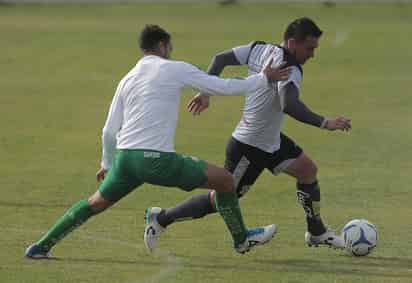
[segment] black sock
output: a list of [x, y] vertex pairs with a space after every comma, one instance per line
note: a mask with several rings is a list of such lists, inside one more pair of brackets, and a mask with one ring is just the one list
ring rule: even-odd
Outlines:
[[163, 209], [158, 216], [157, 220], [161, 226], [166, 227], [175, 221], [181, 221], [204, 217], [204, 216], [208, 214], [215, 213], [216, 211], [215, 207], [212, 206], [210, 198], [210, 193], [206, 193], [208, 194], [195, 195], [186, 200], [172, 208]]
[[325, 233], [326, 229], [321, 219], [320, 214], [320, 189], [317, 181], [313, 182], [315, 183], [309, 184], [301, 184], [297, 183], [297, 195], [299, 203], [301, 204], [305, 212], [306, 216], [307, 225], [307, 229], [311, 234], [316, 236]]

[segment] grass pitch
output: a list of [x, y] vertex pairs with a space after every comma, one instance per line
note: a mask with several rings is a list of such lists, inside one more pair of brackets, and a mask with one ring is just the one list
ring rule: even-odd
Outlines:
[[[0, 114], [0, 143], [1, 225], [0, 282], [116, 282], [123, 283], [146, 282], [237, 282], [317, 282], [412, 282], [411, 198], [412, 138], [410, 82], [412, 78], [410, 68], [412, 60], [410, 29], [412, 22], [412, 5], [392, 4], [339, 5], [330, 7], [319, 4], [245, 4], [224, 7], [211, 4], [74, 5], [0, 5]], [[33, 261], [22, 258], [25, 247], [38, 238], [72, 203], [93, 193], [97, 187], [94, 176], [100, 161], [100, 133], [117, 82], [135, 63], [140, 55], [137, 46], [137, 35], [145, 23], [158, 23], [172, 33], [175, 47], [174, 58], [189, 61], [205, 69], [216, 52], [255, 40], [278, 42], [287, 23], [299, 16], [311, 16], [325, 32], [315, 59], [306, 64], [302, 93], [304, 101], [318, 112], [328, 116], [345, 115], [353, 119], [353, 131], [349, 134], [325, 132], [287, 119], [284, 131], [296, 140], [317, 163], [322, 194], [322, 215], [331, 226], [338, 228], [352, 218], [363, 217], [378, 225], [379, 242], [374, 254], [358, 259], [330, 249], [308, 249], [303, 242], [305, 224], [302, 210], [296, 202], [293, 180], [285, 176], [273, 177], [265, 172], [241, 203], [248, 226], [279, 223], [279, 233], [271, 243], [243, 257], [232, 250], [229, 236], [219, 216], [215, 215], [198, 221], [179, 223], [170, 227], [159, 243], [161, 252], [156, 256], [147, 256], [142, 240], [144, 209], [149, 206], [171, 206], [190, 195], [179, 190], [143, 186], [105, 213], [91, 220], [59, 244], [53, 251], [58, 260]], [[240, 116], [243, 98], [214, 98], [210, 109], [199, 117], [193, 117], [184, 111], [184, 106], [193, 92], [187, 91], [182, 99], [182, 110], [177, 132], [176, 147], [179, 152], [192, 154], [219, 164], [223, 164], [225, 143]], [[244, 68], [227, 68], [224, 76], [244, 76]]]

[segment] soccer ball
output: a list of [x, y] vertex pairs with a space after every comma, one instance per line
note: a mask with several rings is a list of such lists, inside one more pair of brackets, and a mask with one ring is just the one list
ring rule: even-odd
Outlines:
[[345, 248], [351, 255], [358, 256], [365, 256], [369, 254], [376, 246], [377, 242], [377, 231], [375, 226], [366, 219], [354, 219], [347, 223], [343, 228], [342, 232], [344, 239], [345, 244]]

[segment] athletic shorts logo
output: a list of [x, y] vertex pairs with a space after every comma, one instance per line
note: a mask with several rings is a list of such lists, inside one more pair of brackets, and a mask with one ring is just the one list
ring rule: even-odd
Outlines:
[[146, 158], [160, 158], [160, 152], [147, 152], [145, 151], [143, 155], [145, 159]]

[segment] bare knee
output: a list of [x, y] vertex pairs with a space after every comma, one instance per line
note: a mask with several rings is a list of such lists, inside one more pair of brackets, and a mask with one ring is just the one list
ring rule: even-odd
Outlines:
[[234, 190], [234, 183], [232, 174], [225, 169], [223, 169], [224, 171], [224, 173], [222, 173], [222, 180], [221, 191], [224, 192], [229, 192]]
[[113, 204], [112, 202], [105, 199], [103, 197], [99, 191], [96, 191], [88, 200], [89, 205], [93, 212], [97, 214], [105, 210]]
[[306, 184], [315, 182], [317, 180], [317, 176], [318, 170], [317, 166], [312, 160], [308, 159], [302, 167], [300, 171], [300, 173], [297, 179], [299, 183], [306, 183]]
[[318, 179], [317, 178], [318, 169], [316, 165], [309, 157], [304, 154], [303, 154], [297, 159], [286, 169], [286, 173], [296, 178], [299, 184], [300, 183], [305, 184], [309, 184], [314, 182]]
[[233, 177], [226, 169], [222, 168], [209, 164], [206, 168], [205, 172], [207, 176], [207, 188], [214, 190], [217, 192], [229, 192], [234, 190], [234, 186]]

